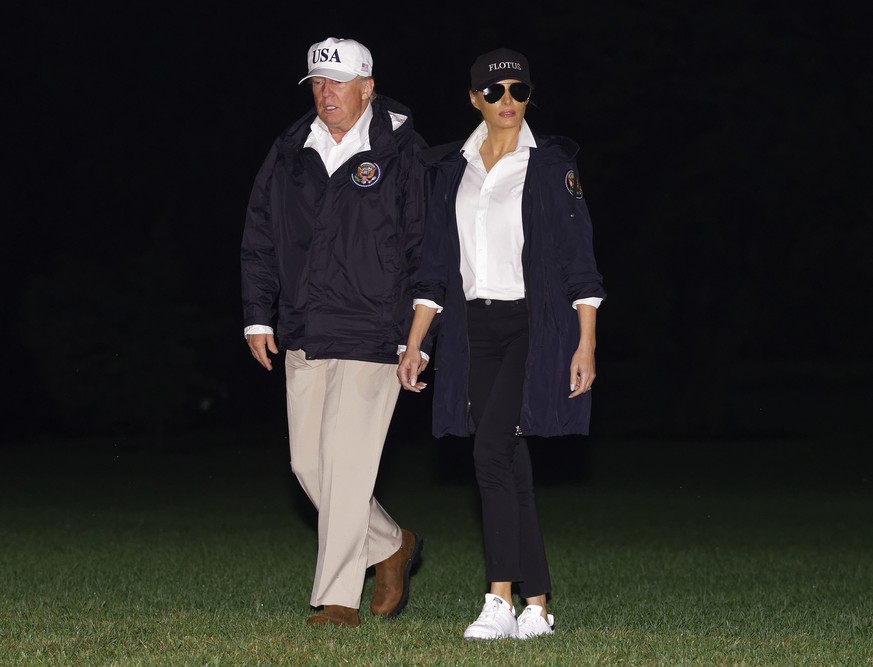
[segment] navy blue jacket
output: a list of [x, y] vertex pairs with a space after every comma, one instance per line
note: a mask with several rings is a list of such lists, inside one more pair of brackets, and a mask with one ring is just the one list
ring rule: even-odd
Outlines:
[[[244, 325], [273, 325], [278, 345], [284, 349], [303, 349], [308, 358], [334, 358], [396, 364], [397, 345], [405, 342], [412, 314], [410, 290], [412, 276], [418, 263], [425, 211], [425, 170], [418, 155], [426, 144], [413, 128], [410, 110], [381, 94], [372, 101], [373, 115], [369, 132], [371, 150], [355, 155], [330, 176], [316, 150], [303, 147], [315, 117], [314, 109], [285, 131], [274, 143], [255, 180], [248, 207], [241, 253]], [[388, 110], [408, 116], [406, 121], [394, 131]]]
[[[523, 434], [543, 437], [588, 433], [591, 404], [590, 392], [568, 399], [570, 362], [579, 342], [578, 315], [571, 302], [585, 297], [606, 297], [593, 252], [592, 225], [579, 183], [575, 163], [578, 146], [567, 138], [534, 135], [537, 147], [531, 149], [522, 198], [524, 244], [522, 254], [526, 300], [529, 313], [530, 345], [526, 366], [520, 425]], [[467, 162], [459, 150], [461, 144], [430, 149], [428, 155], [444, 155], [434, 161], [431, 173], [432, 183], [421, 265], [413, 289], [413, 297], [432, 300], [445, 307], [432, 324], [439, 332], [434, 362], [433, 436], [440, 437], [447, 435], [468, 436], [473, 430], [468, 408], [469, 349], [465, 302], [460, 271], [460, 251], [455, 210], [456, 196]]]

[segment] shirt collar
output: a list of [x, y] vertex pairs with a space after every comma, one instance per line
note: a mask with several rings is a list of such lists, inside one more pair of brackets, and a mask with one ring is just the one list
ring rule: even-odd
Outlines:
[[[343, 137], [340, 144], [355, 143], [361, 145], [365, 151], [370, 148], [369, 143], [369, 131], [370, 123], [373, 117], [372, 104], [368, 104], [362, 115]], [[333, 138], [324, 122], [317, 115], [311, 126], [311, 132], [305, 144], [307, 146], [311, 146], [312, 142], [319, 141], [323, 143], [329, 141], [328, 145], [340, 145]]]
[[[461, 151], [468, 162], [475, 160], [480, 159], [479, 151], [488, 133], [485, 121], [482, 121], [462, 146]], [[516, 150], [523, 148], [537, 148], [536, 142], [527, 122], [523, 118], [520, 128], [517, 146]]]

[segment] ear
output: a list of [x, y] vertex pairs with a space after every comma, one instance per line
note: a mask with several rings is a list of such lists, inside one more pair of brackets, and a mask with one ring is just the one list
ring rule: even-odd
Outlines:
[[469, 90], [470, 101], [471, 105], [478, 110], [480, 110], [480, 108], [478, 100], [476, 96], [476, 92], [471, 90], [470, 92]]
[[374, 88], [374, 80], [371, 78], [367, 78], [362, 80], [361, 87], [361, 93], [362, 99], [368, 99], [372, 96]]

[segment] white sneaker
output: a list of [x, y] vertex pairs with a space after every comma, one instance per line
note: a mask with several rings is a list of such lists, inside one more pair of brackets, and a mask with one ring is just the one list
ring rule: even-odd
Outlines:
[[485, 597], [486, 601], [478, 618], [466, 628], [463, 635], [465, 640], [487, 640], [511, 637], [518, 637], [518, 624], [516, 620], [514, 606], [496, 595], [488, 593]]
[[543, 608], [536, 605], [528, 605], [519, 616], [517, 621], [518, 627], [518, 638], [523, 640], [539, 636], [554, 634], [554, 618], [550, 613], [547, 620], [542, 616]]

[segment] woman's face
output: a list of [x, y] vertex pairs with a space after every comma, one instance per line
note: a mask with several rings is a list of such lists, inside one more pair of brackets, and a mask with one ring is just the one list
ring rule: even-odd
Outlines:
[[489, 103], [485, 98], [483, 91], [470, 91], [470, 97], [472, 105], [479, 110], [487, 125], [496, 129], [508, 129], [520, 127], [528, 102], [527, 98], [522, 102], [517, 101], [510, 92], [510, 86], [514, 83], [522, 83], [516, 79], [505, 79], [497, 83], [505, 88], [501, 98], [493, 103]]

